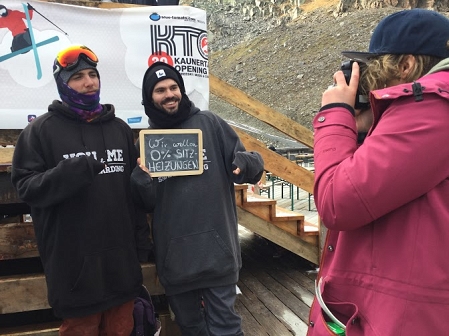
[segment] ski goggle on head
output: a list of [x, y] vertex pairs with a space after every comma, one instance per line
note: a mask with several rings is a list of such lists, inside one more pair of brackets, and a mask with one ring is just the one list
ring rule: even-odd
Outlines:
[[62, 70], [70, 71], [76, 68], [82, 58], [86, 62], [96, 68], [98, 62], [98, 58], [94, 52], [86, 46], [80, 45], [75, 46], [71, 46], [59, 52], [56, 57], [55, 62], [54, 77]]

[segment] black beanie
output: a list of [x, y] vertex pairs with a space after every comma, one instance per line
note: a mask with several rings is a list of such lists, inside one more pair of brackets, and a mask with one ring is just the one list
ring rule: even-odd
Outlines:
[[144, 105], [152, 102], [152, 93], [154, 88], [157, 83], [163, 80], [168, 79], [173, 79], [178, 85], [182, 94], [185, 95], [185, 89], [184, 82], [180, 73], [173, 67], [163, 62], [156, 62], [148, 68], [144, 75], [142, 88], [143, 102]]

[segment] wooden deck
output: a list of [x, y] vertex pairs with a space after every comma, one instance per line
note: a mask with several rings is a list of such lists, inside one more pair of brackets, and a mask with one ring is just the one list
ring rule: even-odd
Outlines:
[[[289, 251], [285, 250], [268, 240], [248, 230], [242, 226], [239, 226], [239, 234], [241, 243], [243, 264], [238, 285], [242, 293], [238, 297], [236, 304], [236, 310], [242, 317], [243, 330], [246, 336], [260, 336], [264, 335], [277, 336], [306, 335], [308, 316], [314, 295], [314, 281], [316, 276], [317, 266]], [[312, 195], [300, 189], [279, 183], [275, 183], [270, 190], [270, 198], [277, 200], [277, 205], [304, 215], [306, 221], [317, 224], [318, 216]], [[268, 197], [268, 193], [261, 192], [264, 196]], [[267, 185], [271, 185], [268, 180]]]
[[286, 250], [282, 251], [281, 256], [277, 257], [278, 249], [276, 245], [240, 226], [239, 231], [241, 241], [243, 266], [240, 275], [239, 287], [242, 293], [238, 297], [236, 304], [236, 310], [242, 317], [243, 330], [246, 336], [260, 336], [264, 335], [277, 336], [306, 335], [309, 310], [312, 303], [314, 290], [314, 281], [316, 274], [316, 266], [302, 258]]

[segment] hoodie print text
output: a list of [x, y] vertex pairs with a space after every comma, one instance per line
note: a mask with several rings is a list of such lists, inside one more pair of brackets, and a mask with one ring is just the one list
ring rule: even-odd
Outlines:
[[123, 149], [107, 149], [105, 150], [107, 158], [106, 161], [102, 158], [98, 158], [97, 152], [95, 151], [82, 152], [65, 154], [63, 156], [64, 159], [68, 159], [76, 157], [85, 156], [92, 156], [96, 160], [108, 165], [98, 174], [121, 173], [123, 173], [125, 169], [126, 164], [123, 157]]

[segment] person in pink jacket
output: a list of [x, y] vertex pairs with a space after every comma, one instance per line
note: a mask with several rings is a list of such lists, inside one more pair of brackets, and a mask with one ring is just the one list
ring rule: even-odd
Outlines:
[[[381, 20], [372, 34], [368, 53], [342, 52], [345, 56], [355, 60], [348, 85], [342, 70], [334, 74], [334, 84], [322, 94], [322, 107], [313, 122], [315, 133], [315, 203], [323, 223], [328, 230], [316, 286], [316, 296], [310, 312], [308, 335], [384, 336], [449, 335], [449, 260], [447, 251], [449, 243], [449, 21], [445, 16], [431, 10], [413, 9], [394, 13]], [[355, 111], [353, 106], [360, 79], [363, 86], [369, 91], [371, 111]], [[362, 145], [357, 143], [358, 131], [366, 122], [371, 126]], [[359, 63], [365, 63], [365, 70], [359, 75]]]

